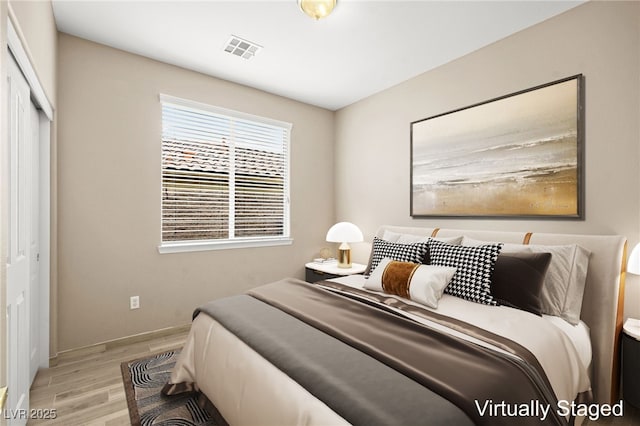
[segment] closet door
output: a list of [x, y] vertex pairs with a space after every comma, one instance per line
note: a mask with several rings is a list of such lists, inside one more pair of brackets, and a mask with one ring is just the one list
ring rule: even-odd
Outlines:
[[42, 300], [40, 256], [40, 245], [41, 241], [40, 222], [41, 218], [40, 199], [41, 195], [40, 186], [41, 179], [40, 172], [40, 114], [34, 104], [30, 102], [29, 129], [30, 133], [29, 142], [29, 151], [28, 178], [30, 194], [29, 214], [30, 218], [29, 227], [29, 251], [30, 255], [29, 280], [30, 310], [29, 377], [29, 384], [33, 383], [41, 361], [40, 336], [41, 317], [42, 313], [40, 308]]
[[31, 331], [30, 322], [30, 271], [32, 259], [31, 246], [32, 191], [31, 160], [30, 91], [29, 86], [14, 60], [10, 57], [8, 72], [8, 89], [10, 114], [8, 167], [6, 167], [9, 192], [8, 227], [6, 308], [7, 342], [8, 401], [4, 414], [10, 424], [25, 424], [29, 406], [30, 373], [29, 352]]

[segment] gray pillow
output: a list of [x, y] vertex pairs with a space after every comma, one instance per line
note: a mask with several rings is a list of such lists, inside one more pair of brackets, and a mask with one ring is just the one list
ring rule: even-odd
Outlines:
[[[558, 316], [573, 325], [577, 325], [580, 319], [582, 303], [590, 254], [588, 250], [576, 244], [564, 245], [525, 245], [507, 243], [503, 245], [502, 253], [551, 253], [552, 257], [549, 267], [545, 276], [543, 287], [541, 293], [541, 310], [543, 314]], [[464, 237], [462, 244], [472, 246], [480, 244], [487, 244], [487, 242]]]
[[502, 253], [551, 253], [552, 257], [544, 282], [540, 296], [541, 300], [541, 310], [543, 314], [558, 316], [564, 319], [572, 325], [577, 325], [580, 320], [581, 309], [585, 286], [590, 252], [577, 244], [567, 245], [527, 245], [505, 244]]

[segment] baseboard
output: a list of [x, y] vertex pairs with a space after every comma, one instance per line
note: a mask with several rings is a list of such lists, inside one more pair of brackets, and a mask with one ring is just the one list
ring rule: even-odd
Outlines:
[[55, 367], [59, 360], [64, 358], [81, 356], [104, 351], [108, 349], [129, 345], [185, 332], [190, 329], [191, 323], [183, 325], [165, 328], [124, 337], [69, 350], [61, 351], [56, 355], [49, 358], [49, 367]]

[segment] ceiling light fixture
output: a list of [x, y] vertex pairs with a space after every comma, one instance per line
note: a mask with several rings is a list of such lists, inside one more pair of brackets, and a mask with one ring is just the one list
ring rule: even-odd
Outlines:
[[297, 0], [299, 6], [302, 11], [309, 16], [317, 20], [325, 17], [329, 15], [335, 7], [337, 0]]

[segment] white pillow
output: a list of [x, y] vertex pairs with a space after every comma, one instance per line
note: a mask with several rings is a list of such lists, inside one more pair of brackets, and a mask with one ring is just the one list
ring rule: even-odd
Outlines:
[[[407, 277], [408, 281], [409, 298], [413, 301], [417, 302], [432, 308], [437, 308], [439, 299], [441, 298], [445, 288], [448, 285], [456, 271], [456, 268], [431, 265], [417, 264], [411, 264], [415, 266], [411, 272]], [[364, 284], [364, 288], [381, 292], [385, 292], [385, 286], [387, 279], [384, 272], [389, 270], [390, 265], [397, 264], [403, 264], [408, 265], [408, 262], [398, 262], [388, 258], [384, 258], [378, 265]]]
[[[552, 253], [551, 261], [545, 277], [540, 297], [543, 314], [558, 316], [575, 326], [579, 322], [589, 260], [590, 252], [577, 244], [561, 245], [529, 245], [505, 243], [501, 253]], [[462, 245], [474, 246], [488, 243], [464, 237]]]
[[419, 242], [425, 242], [430, 239], [432, 239], [454, 245], [459, 245], [463, 240], [463, 236], [453, 237], [437, 237], [433, 238], [429, 236], [425, 236], [409, 234], [404, 234], [391, 231], [385, 229], [382, 239], [387, 241], [394, 242], [402, 244], [409, 244]]

